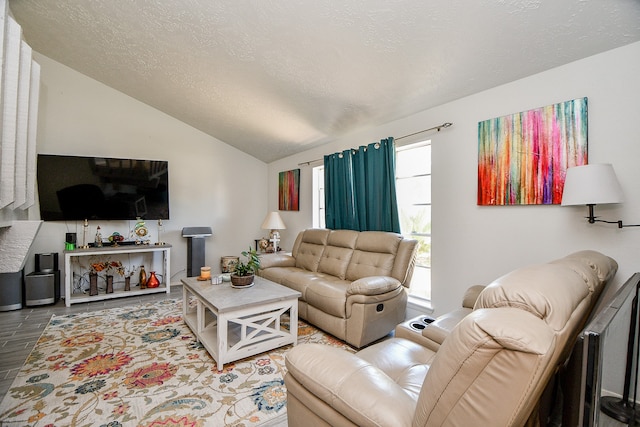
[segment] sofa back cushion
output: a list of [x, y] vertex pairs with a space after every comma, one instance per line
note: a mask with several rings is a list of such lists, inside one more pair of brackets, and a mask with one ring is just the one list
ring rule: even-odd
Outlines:
[[296, 267], [304, 269], [309, 271], [316, 272], [322, 255], [330, 233], [330, 230], [324, 229], [309, 229], [300, 233], [293, 248], [292, 254], [296, 260]]
[[346, 280], [354, 281], [364, 277], [375, 276], [391, 276], [399, 246], [403, 238], [400, 234], [375, 231], [364, 231], [359, 233], [353, 254], [346, 272]]
[[345, 279], [347, 268], [352, 257], [358, 236], [359, 232], [350, 230], [334, 230], [330, 232], [327, 240], [327, 244], [321, 256], [318, 268], [318, 272], [328, 274], [337, 277], [341, 279]]

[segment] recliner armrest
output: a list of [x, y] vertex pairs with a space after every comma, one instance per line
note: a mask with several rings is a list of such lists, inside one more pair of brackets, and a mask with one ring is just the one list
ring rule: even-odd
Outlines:
[[337, 411], [357, 425], [380, 425], [411, 426], [416, 402], [396, 383], [380, 369], [359, 357], [345, 350], [320, 344], [302, 344], [295, 347], [286, 355], [285, 362], [288, 373], [285, 381], [296, 381], [316, 397]]
[[426, 328], [422, 330], [422, 336], [427, 339], [426, 346], [432, 350], [437, 351], [440, 346], [453, 330], [458, 323], [465, 317], [472, 312], [476, 301], [481, 292], [485, 289], [485, 285], [475, 285], [468, 288], [463, 296], [462, 307], [458, 309], [442, 315], [429, 324]]
[[450, 334], [459, 322], [472, 312], [472, 309], [464, 307], [445, 314], [439, 317], [422, 330], [422, 336], [428, 339], [427, 347], [432, 350], [437, 351], [439, 347]]
[[359, 279], [350, 284], [347, 290], [347, 295], [380, 295], [394, 290], [400, 287], [401, 285], [400, 281], [392, 277], [386, 276], [372, 276]]
[[475, 285], [468, 288], [463, 296], [462, 307], [467, 308], [473, 309], [476, 302], [480, 293], [484, 290], [486, 286], [482, 285]]

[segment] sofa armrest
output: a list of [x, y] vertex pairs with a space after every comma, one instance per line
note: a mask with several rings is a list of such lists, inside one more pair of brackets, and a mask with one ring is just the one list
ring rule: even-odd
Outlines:
[[347, 295], [380, 295], [395, 290], [401, 286], [401, 282], [394, 278], [387, 276], [372, 276], [359, 279], [350, 284], [347, 290]]
[[286, 356], [285, 363], [289, 376], [316, 397], [352, 421], [356, 425], [378, 425], [411, 426], [415, 408], [415, 402], [403, 389], [381, 370], [372, 364], [345, 350], [320, 344], [301, 344], [290, 350]]
[[268, 254], [261, 254], [260, 257], [261, 265], [260, 269], [263, 269], [273, 267], [294, 267], [296, 262], [295, 258], [293, 256], [282, 253], [272, 253]]

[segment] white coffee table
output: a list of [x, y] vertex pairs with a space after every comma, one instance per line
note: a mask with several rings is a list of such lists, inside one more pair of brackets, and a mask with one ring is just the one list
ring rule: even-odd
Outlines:
[[[222, 370], [224, 364], [267, 351], [285, 345], [297, 343], [298, 299], [302, 293], [256, 276], [253, 286], [243, 289], [232, 288], [229, 282], [213, 286], [210, 281], [198, 281], [196, 277], [183, 279], [183, 319], [216, 362], [218, 370]], [[281, 327], [281, 318], [288, 310], [291, 327], [287, 330]]]

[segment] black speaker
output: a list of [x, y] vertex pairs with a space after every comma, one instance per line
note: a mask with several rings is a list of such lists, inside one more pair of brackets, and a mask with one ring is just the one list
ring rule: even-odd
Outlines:
[[21, 269], [19, 272], [13, 273], [0, 273], [0, 289], [2, 290], [0, 293], [0, 311], [7, 311], [21, 309], [23, 306], [23, 294], [22, 289], [23, 285], [23, 272]]
[[58, 253], [48, 253], [44, 254], [35, 254], [35, 272], [42, 273], [51, 273], [55, 271], [59, 270], [58, 265]]
[[51, 272], [51, 273], [34, 272], [29, 274], [25, 277], [25, 286], [24, 297], [26, 306], [34, 306], [52, 304], [56, 302], [56, 297], [55, 293], [56, 287], [55, 273]]
[[65, 240], [66, 243], [70, 243], [75, 244], [77, 243], [77, 234], [75, 233], [66, 233]]

